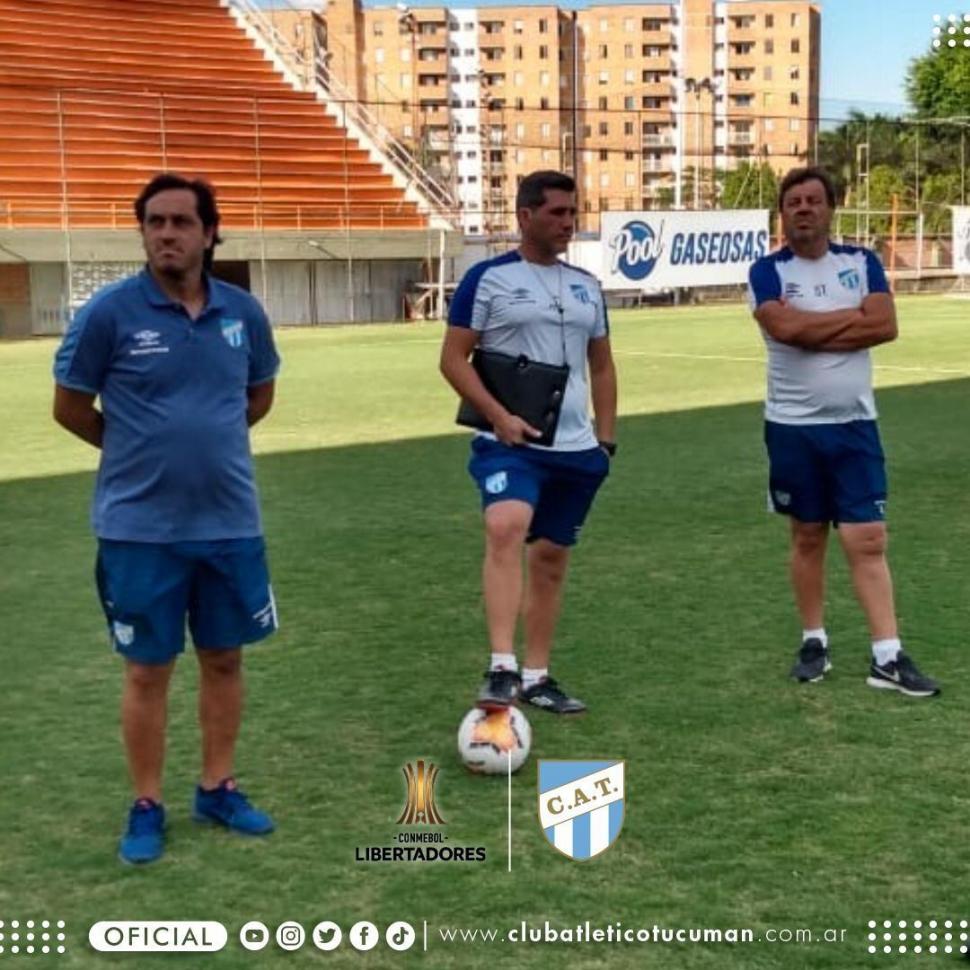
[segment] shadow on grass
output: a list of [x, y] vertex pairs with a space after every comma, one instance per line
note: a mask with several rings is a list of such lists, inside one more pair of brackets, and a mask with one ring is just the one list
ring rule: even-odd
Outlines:
[[[262, 456], [257, 464], [282, 629], [248, 655], [249, 706], [241, 747], [242, 779], [278, 817], [281, 831], [268, 842], [242, 842], [191, 828], [186, 811], [197, 762], [194, 664], [181, 663], [173, 689], [167, 781], [173, 828], [171, 852], [151, 873], [118, 870], [113, 854], [127, 795], [116, 725], [118, 674], [99, 619], [91, 574], [94, 547], [85, 524], [92, 478], [87, 474], [0, 483], [4, 519], [3, 788], [30, 811], [5, 811], [0, 840], [5, 876], [0, 909], [91, 923], [100, 918], [222, 918], [230, 925], [230, 946], [211, 965], [231, 967], [239, 952], [231, 933], [247, 919], [336, 919], [346, 928], [357, 919], [517, 925], [521, 919], [688, 925], [862, 925], [870, 916], [956, 913], [964, 898], [950, 895], [970, 864], [964, 834], [968, 798], [955, 783], [970, 755], [959, 688], [970, 672], [965, 653], [970, 552], [969, 457], [962, 426], [970, 380], [885, 390], [879, 397], [891, 478], [892, 557], [906, 645], [947, 690], [939, 702], [919, 703], [864, 690], [866, 632], [837, 555], [831, 564], [830, 615], [836, 670], [820, 689], [798, 689], [785, 678], [798, 633], [785, 576], [785, 529], [764, 511], [765, 465], [760, 437], [760, 406], [747, 405], [626, 418], [620, 428], [621, 450], [574, 559], [554, 662], [556, 674], [590, 703], [590, 717], [566, 724], [532, 714], [536, 758], [626, 758], [629, 810], [618, 846], [582, 870], [547, 848], [535, 821], [534, 758], [517, 778], [514, 790], [514, 878], [505, 876], [505, 789], [501, 782], [465, 776], [453, 752], [454, 734], [486, 659], [478, 580], [481, 540], [476, 493], [464, 470], [468, 443], [457, 436]], [[393, 844], [404, 793], [401, 765], [419, 756], [443, 765], [438, 797], [452, 844], [487, 846], [485, 866], [364, 865], [354, 860], [356, 846]], [[654, 958], [617, 949], [611, 966], [755, 968], [787, 965], [776, 951], [685, 947]], [[495, 959], [487, 945], [456, 952], [441, 945], [426, 956], [430, 966], [485, 966]], [[846, 950], [821, 948], [798, 960], [805, 967], [848, 967]], [[544, 966], [544, 947], [518, 951], [517, 966]], [[867, 966], [858, 937], [850, 965]]]

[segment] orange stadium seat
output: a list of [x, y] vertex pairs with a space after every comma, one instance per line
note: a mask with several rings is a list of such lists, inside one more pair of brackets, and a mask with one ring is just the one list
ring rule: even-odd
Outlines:
[[0, 0], [0, 227], [101, 228], [130, 226], [133, 199], [146, 180], [163, 169], [206, 178], [216, 187], [226, 226], [278, 229], [426, 228], [427, 218], [312, 94], [294, 90], [217, 0]]

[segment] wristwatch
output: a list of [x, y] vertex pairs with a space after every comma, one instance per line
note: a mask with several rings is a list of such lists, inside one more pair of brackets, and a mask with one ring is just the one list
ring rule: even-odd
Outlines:
[[599, 447], [603, 449], [607, 454], [611, 458], [615, 456], [617, 450], [617, 446], [616, 442], [600, 440], [598, 442]]

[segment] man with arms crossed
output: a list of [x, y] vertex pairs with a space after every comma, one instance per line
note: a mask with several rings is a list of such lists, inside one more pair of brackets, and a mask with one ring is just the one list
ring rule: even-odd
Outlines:
[[[527, 176], [519, 187], [516, 203], [521, 239], [519, 249], [471, 267], [455, 292], [441, 354], [441, 370], [450, 384], [491, 422], [495, 431], [474, 436], [469, 471], [481, 490], [486, 544], [482, 578], [492, 660], [479, 696], [480, 706], [500, 708], [518, 699], [557, 714], [580, 714], [587, 708], [548, 675], [549, 661], [570, 551], [615, 452], [616, 378], [609, 340], [606, 308], [598, 281], [584, 271], [560, 261], [575, 230], [576, 188], [573, 179], [559, 172], [539, 171]], [[485, 349], [555, 365], [568, 363], [570, 370], [557, 430], [551, 448], [532, 444], [542, 433], [511, 413], [485, 389], [468, 357], [479, 343]], [[523, 613], [526, 645], [523, 671], [519, 673], [514, 643], [519, 611]], [[527, 579], [523, 583], [523, 551], [526, 547]], [[590, 395], [595, 415], [595, 431], [589, 416]]]
[[140, 274], [100, 290], [76, 315], [56, 356], [54, 416], [61, 425], [102, 452], [92, 512], [98, 542], [97, 585], [114, 647], [125, 659], [121, 718], [128, 765], [136, 796], [119, 850], [123, 862], [150, 863], [163, 853], [165, 813], [161, 798], [168, 688], [175, 658], [183, 649], [187, 618], [200, 664], [199, 714], [202, 737], [202, 772], [194, 803], [194, 816], [245, 834], [263, 835], [273, 831], [272, 819], [252, 806], [233, 780], [233, 756], [242, 713], [241, 645], [262, 639], [277, 628], [276, 612], [266, 562], [247, 429], [269, 413], [279, 364], [268, 320], [254, 297], [209, 275], [220, 220], [211, 188], [207, 184], [163, 173], [147, 185], [134, 205], [148, 264]]
[[867, 684], [917, 697], [938, 695], [939, 685], [921, 673], [899, 643], [892, 582], [886, 558], [887, 534], [884, 520], [887, 492], [884, 459], [877, 428], [869, 348], [896, 339], [897, 329], [894, 303], [882, 267], [874, 253], [861, 247], [834, 245], [828, 235], [835, 205], [834, 188], [826, 172], [815, 167], [790, 170], [779, 188], [779, 205], [787, 246], [755, 262], [749, 276], [752, 305], [768, 349], [768, 382], [765, 415], [765, 437], [770, 463], [770, 499], [775, 511], [790, 516], [792, 550], [790, 574], [804, 635], [791, 676], [802, 682], [819, 682], [831, 668], [824, 614], [824, 569], [830, 523], [836, 525], [858, 598], [868, 620], [872, 641], [872, 659]]

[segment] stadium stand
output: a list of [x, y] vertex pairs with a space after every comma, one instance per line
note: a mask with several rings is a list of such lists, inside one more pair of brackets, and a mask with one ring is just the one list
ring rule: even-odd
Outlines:
[[295, 90], [217, 0], [0, 0], [0, 229], [129, 227], [132, 201], [142, 184], [160, 169], [207, 177], [217, 188], [226, 226], [281, 230], [426, 229], [429, 218], [369, 153], [328, 112], [313, 93]]

